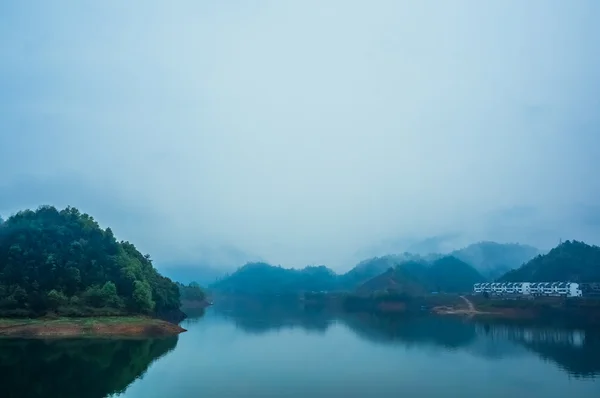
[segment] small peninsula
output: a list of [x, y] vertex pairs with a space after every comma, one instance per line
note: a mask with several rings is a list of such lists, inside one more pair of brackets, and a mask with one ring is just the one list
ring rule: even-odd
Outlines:
[[174, 324], [186, 317], [180, 309], [182, 289], [189, 296], [203, 299], [204, 295], [198, 286], [182, 286], [161, 275], [154, 267], [150, 256], [141, 254], [132, 243], [117, 240], [110, 228], [102, 229], [94, 218], [72, 207], [59, 210], [51, 206], [42, 206], [35, 210], [20, 211], [0, 223], [0, 336], [22, 337], [126, 336], [149, 337], [175, 335], [186, 330]]

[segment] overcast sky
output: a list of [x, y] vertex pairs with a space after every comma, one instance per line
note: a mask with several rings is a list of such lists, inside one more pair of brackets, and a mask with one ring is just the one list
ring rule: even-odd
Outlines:
[[362, 256], [402, 251], [417, 241], [438, 235], [448, 248], [486, 239], [527, 243], [550, 249], [561, 238], [600, 243], [600, 1], [595, 0], [397, 1], [302, 0], [86, 1], [0, 1], [0, 214], [6, 217], [16, 210], [46, 204], [76, 206], [153, 256], [158, 265], [177, 262], [239, 263], [258, 258], [288, 267], [322, 263], [344, 270]]

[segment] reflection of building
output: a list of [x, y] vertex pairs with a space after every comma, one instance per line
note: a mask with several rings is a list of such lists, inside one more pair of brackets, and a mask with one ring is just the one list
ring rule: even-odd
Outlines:
[[486, 330], [485, 326], [480, 325], [476, 325], [476, 329], [479, 334], [484, 334], [496, 339], [507, 339], [515, 341], [521, 341], [527, 343], [540, 343], [568, 345], [574, 347], [582, 347], [585, 341], [586, 333], [584, 330], [550, 329], [545, 329], [521, 327], [515, 326], [497, 325]]
[[[493, 295], [528, 296], [553, 296], [576, 297], [581, 297], [583, 294], [580, 284], [571, 282], [511, 282], [505, 283], [494, 282], [490, 283], [478, 283], [474, 284], [474, 294], [480, 294], [487, 293]], [[600, 294], [600, 284], [595, 284], [597, 285], [599, 296]]]
[[600, 296], [600, 283], [582, 283], [581, 285], [581, 289], [584, 296]]

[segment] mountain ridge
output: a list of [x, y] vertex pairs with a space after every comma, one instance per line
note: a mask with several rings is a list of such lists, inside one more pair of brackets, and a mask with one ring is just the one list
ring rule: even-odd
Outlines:
[[498, 280], [504, 282], [519, 282], [523, 281], [538, 282], [564, 281], [579, 282], [600, 282], [600, 247], [573, 240], [574, 241], [567, 240], [543, 255], [539, 255], [520, 267], [510, 271], [501, 276]]

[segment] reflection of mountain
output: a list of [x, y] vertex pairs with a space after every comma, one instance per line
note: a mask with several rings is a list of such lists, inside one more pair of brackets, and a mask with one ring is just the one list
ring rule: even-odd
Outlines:
[[241, 301], [226, 302], [214, 307], [215, 314], [230, 319], [235, 322], [236, 326], [248, 333], [254, 333], [258, 334], [281, 329], [299, 327], [312, 332], [325, 332], [332, 323], [333, 319], [330, 313], [324, 311], [314, 310], [306, 310], [300, 306], [292, 303], [270, 303], [256, 299], [250, 299]]
[[54, 397], [71, 398], [101, 398], [124, 391], [132, 382], [144, 374], [151, 363], [175, 348], [178, 337], [173, 338], [154, 340], [58, 340], [54, 341], [32, 340], [0, 340], [0, 372], [3, 381], [1, 388], [6, 398]]
[[461, 318], [447, 318], [427, 316], [413, 317], [400, 317], [396, 316], [386, 317], [365, 314], [342, 317], [343, 322], [359, 336], [374, 342], [385, 343], [397, 343], [408, 346], [419, 345], [425, 345], [438, 346], [453, 349], [467, 346], [475, 340], [476, 334], [472, 324], [464, 322]]
[[545, 360], [550, 360], [569, 373], [577, 377], [588, 377], [600, 375], [600, 335], [597, 331], [592, 329], [584, 330], [580, 329], [544, 328], [516, 325], [477, 325], [478, 333], [483, 333], [490, 339], [501, 341], [511, 341], [535, 353]]
[[477, 356], [494, 360], [526, 356], [532, 353], [544, 359], [555, 363], [563, 370], [575, 376], [600, 376], [600, 334], [591, 330], [579, 330], [500, 323], [480, 323], [454, 317], [412, 316], [385, 316], [357, 313], [336, 313], [326, 310], [306, 310], [299, 306], [282, 303], [271, 303], [267, 301], [247, 300], [213, 308], [218, 315], [231, 319], [241, 329], [249, 333], [264, 333], [285, 328], [302, 328], [308, 331], [326, 332], [330, 326], [337, 322], [346, 326], [359, 337], [374, 343], [395, 346], [425, 346], [448, 350], [461, 350]]

